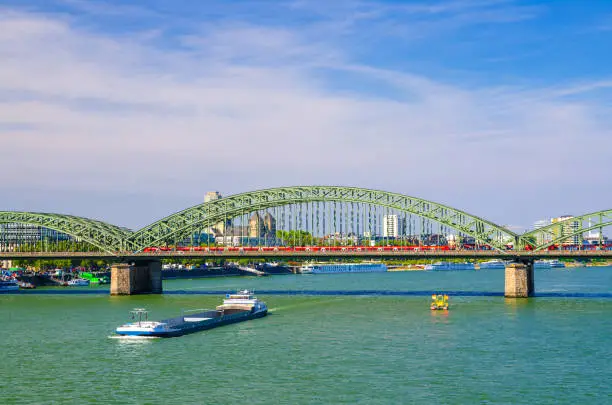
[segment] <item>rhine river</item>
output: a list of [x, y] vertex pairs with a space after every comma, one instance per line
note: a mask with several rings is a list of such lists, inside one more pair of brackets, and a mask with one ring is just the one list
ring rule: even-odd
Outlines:
[[[0, 403], [5, 404], [290, 404], [475, 404], [551, 404], [612, 403], [612, 267], [536, 270], [536, 291], [541, 296], [527, 300], [511, 300], [492, 293], [503, 293], [504, 270], [453, 272], [404, 272], [376, 274], [286, 275], [261, 278], [218, 278], [164, 281], [164, 288], [170, 293], [158, 296], [111, 297], [105, 294], [36, 294], [0, 295]], [[269, 317], [171, 339], [128, 340], [111, 338], [114, 327], [126, 321], [129, 309], [146, 306], [154, 320], [177, 315], [184, 309], [210, 308], [218, 305], [223, 297], [200, 292], [247, 288], [266, 292], [257, 295], [268, 303], [272, 313]], [[428, 291], [453, 291], [449, 313], [429, 311]], [[377, 295], [358, 295], [365, 290], [384, 292]]]

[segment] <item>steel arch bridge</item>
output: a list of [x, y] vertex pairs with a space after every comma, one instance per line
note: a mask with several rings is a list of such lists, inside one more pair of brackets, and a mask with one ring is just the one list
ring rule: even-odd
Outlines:
[[[252, 212], [297, 204], [320, 203], [355, 203], [383, 207], [427, 219], [456, 230], [498, 250], [505, 251], [508, 241], [514, 242], [515, 249], [521, 250], [529, 245], [532, 250], [541, 250], [590, 230], [612, 226], [612, 210], [605, 210], [582, 215], [519, 235], [499, 225], [463, 211], [439, 203], [401, 194], [355, 187], [323, 186], [298, 186], [273, 188], [237, 194], [191, 207], [155, 222], [135, 232], [100, 221], [75, 216], [47, 213], [0, 211], [0, 224], [13, 223], [29, 224], [51, 229], [92, 245], [104, 252], [117, 256], [141, 252], [147, 247], [161, 245], [172, 239], [177, 240], [189, 237], [195, 228], [208, 226]], [[572, 233], [555, 233], [556, 229], [573, 221], [580, 221], [582, 225]], [[539, 245], [532, 240], [539, 234], [548, 234], [553, 236], [550, 241]], [[584, 221], [590, 222], [585, 226]]]
[[390, 192], [353, 187], [325, 186], [303, 186], [299, 187], [282, 187], [243, 193], [200, 204], [166, 217], [139, 230], [130, 236], [128, 244], [136, 253], [147, 247], [162, 243], [171, 237], [178, 239], [189, 236], [193, 228], [223, 221], [253, 211], [294, 204], [317, 202], [336, 202], [370, 204], [416, 215], [442, 224], [470, 236], [499, 250], [505, 250], [505, 240], [517, 241], [518, 235], [507, 229], [494, 223], [455, 208], [419, 198]]
[[126, 229], [99, 221], [81, 217], [67, 215], [48, 213], [23, 212], [9, 211], [0, 211], [0, 224], [13, 223], [25, 224], [38, 226], [50, 229], [70, 236], [90, 244], [106, 252], [113, 254], [125, 249], [125, 243], [130, 232]]

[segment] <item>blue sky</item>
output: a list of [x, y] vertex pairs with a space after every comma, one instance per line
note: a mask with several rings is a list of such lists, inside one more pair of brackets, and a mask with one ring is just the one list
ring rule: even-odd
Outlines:
[[62, 212], [92, 217], [136, 228], [174, 211], [199, 203], [208, 189], [228, 194], [266, 187], [300, 184], [343, 184], [383, 189], [435, 200], [522, 230], [543, 217], [609, 208], [612, 195], [610, 176], [612, 152], [612, 72], [612, 1], [580, 1], [456, 0], [442, 1], [306, 1], [69, 0], [5, 1], [0, 1], [0, 136], [3, 146], [3, 209]]

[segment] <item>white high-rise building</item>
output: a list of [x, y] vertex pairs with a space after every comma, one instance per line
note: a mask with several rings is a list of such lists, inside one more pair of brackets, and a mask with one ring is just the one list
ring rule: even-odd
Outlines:
[[561, 243], [565, 245], [570, 244], [582, 244], [583, 234], [578, 232], [582, 229], [582, 222], [577, 220], [571, 221], [574, 217], [570, 215], [565, 215], [551, 220], [552, 223], [561, 223], [559, 227], [553, 228], [553, 235], [555, 239], [567, 236], [574, 235], [569, 238], [562, 241]]
[[397, 215], [383, 215], [383, 237], [390, 237], [397, 238], [399, 235], [399, 224]]
[[577, 220], [571, 221], [574, 216], [566, 215], [564, 216], [537, 221], [534, 224], [534, 229], [539, 228], [553, 224], [560, 223], [558, 227], [549, 228], [547, 232], [542, 232], [537, 234], [537, 243], [540, 244], [548, 243], [567, 235], [574, 235], [560, 243], [565, 245], [570, 244], [582, 244], [582, 234], [578, 233], [582, 227], [582, 222]]
[[[552, 241], [552, 234], [549, 230], [548, 232], [541, 232], [537, 234], [536, 235], [536, 241], [538, 245], [544, 244], [549, 242]], [[542, 219], [544, 220], [539, 220], [534, 223], [533, 227], [536, 229], [547, 226], [551, 224], [551, 220], [549, 219]]]
[[551, 220], [549, 219], [544, 219], [542, 220], [535, 221], [533, 227], [535, 229], [543, 227], [551, 224]]
[[[213, 227], [203, 229], [204, 232], [215, 235], [225, 234], [229, 224], [229, 220], [228, 223], [220, 222], [212, 226]], [[205, 194], [204, 201], [206, 203], [223, 198], [219, 191], [210, 191]]]
[[222, 195], [217, 191], [210, 191], [205, 194], [204, 201], [205, 203], [208, 202], [222, 198]]

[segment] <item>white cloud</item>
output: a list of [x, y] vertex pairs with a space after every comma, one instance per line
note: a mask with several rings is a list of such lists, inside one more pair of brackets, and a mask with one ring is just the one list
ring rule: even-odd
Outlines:
[[[76, 28], [69, 19], [13, 12], [0, 18], [0, 136], [3, 151], [0, 168], [4, 173], [3, 186], [15, 189], [23, 186], [81, 191], [135, 192], [176, 195], [178, 207], [199, 201], [182, 201], [181, 193], [197, 199], [210, 187], [229, 193], [257, 187], [296, 184], [349, 184], [387, 189], [441, 200], [452, 205], [458, 194], [464, 209], [486, 217], [493, 204], [511, 205], [506, 200], [516, 193], [518, 206], [540, 205], [540, 210], [562, 195], [546, 193], [546, 184], [562, 179], [570, 188], [583, 182], [582, 170], [589, 170], [588, 183], [607, 184], [611, 144], [609, 120], [601, 122], [601, 107], [592, 104], [563, 100], [559, 89], [526, 91], [506, 88], [468, 89], [408, 73], [350, 63], [350, 56], [328, 45], [308, 43], [297, 31], [249, 26], [224, 25], [183, 37], [182, 48], [166, 49], [138, 35], [115, 37]], [[320, 82], [320, 74], [328, 69], [327, 83], [344, 74], [353, 74], [410, 96], [406, 100], [386, 98], [384, 94], [336, 91]], [[485, 201], [465, 194], [467, 189], [486, 194], [503, 189]], [[105, 208], [93, 204], [80, 210], [82, 215]], [[503, 212], [496, 219], [501, 222], [521, 217]], [[598, 198], [610, 198], [610, 191], [598, 190]], [[591, 140], [598, 142], [593, 148], [585, 149]], [[582, 208], [578, 198], [570, 204]]]

